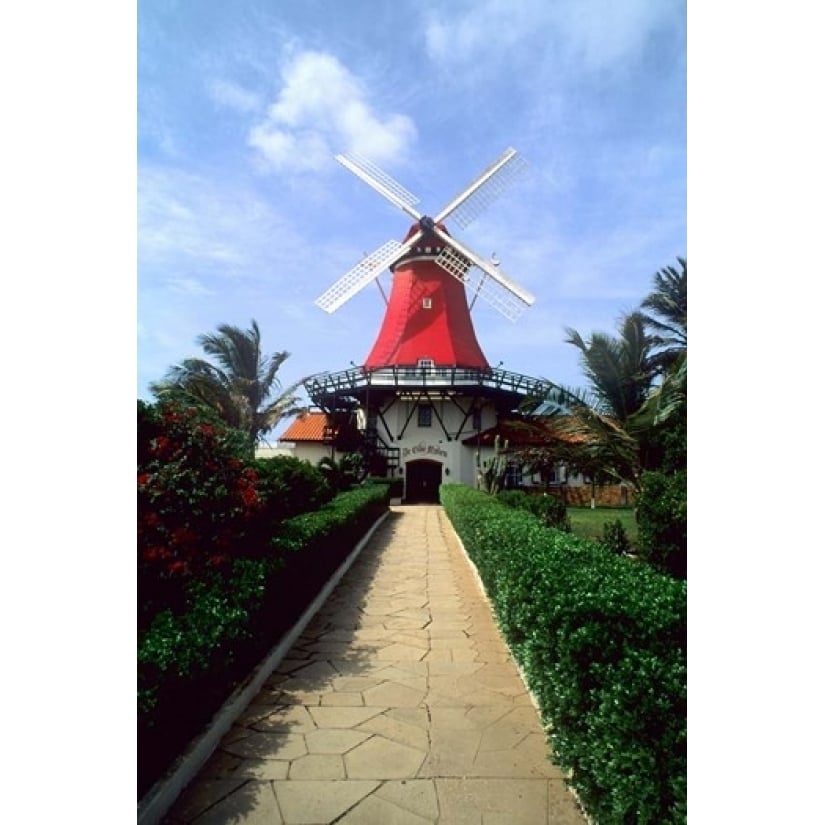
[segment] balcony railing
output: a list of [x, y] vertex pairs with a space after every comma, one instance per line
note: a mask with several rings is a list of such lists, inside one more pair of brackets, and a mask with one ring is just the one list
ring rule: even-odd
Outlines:
[[548, 380], [526, 376], [497, 368], [436, 367], [385, 367], [373, 369], [358, 367], [334, 373], [319, 373], [305, 380], [304, 385], [310, 397], [317, 402], [332, 396], [359, 396], [371, 389], [409, 391], [430, 388], [435, 390], [452, 391], [479, 389], [525, 397], [545, 398], [559, 387]]

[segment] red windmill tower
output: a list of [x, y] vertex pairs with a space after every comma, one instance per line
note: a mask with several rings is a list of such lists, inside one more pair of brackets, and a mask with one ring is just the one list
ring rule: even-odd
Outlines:
[[488, 367], [487, 362], [476, 340], [467, 299], [467, 291], [488, 301], [512, 321], [535, 301], [533, 296], [504, 275], [494, 261], [482, 258], [447, 232], [444, 222], [448, 217], [463, 229], [524, 170], [525, 163], [513, 148], [508, 150], [433, 218], [419, 213], [414, 207], [418, 199], [370, 162], [352, 155], [338, 155], [335, 159], [416, 221], [402, 242], [391, 240], [365, 258], [317, 299], [316, 304], [327, 312], [333, 312], [388, 268], [394, 273], [392, 289], [383, 324], [375, 343], [364, 364], [365, 368], [416, 365], [421, 358], [431, 357], [436, 366]]
[[[403, 241], [390, 240], [360, 262], [317, 299], [316, 304], [331, 314], [389, 267], [394, 277], [382, 325], [363, 366], [339, 373], [314, 376], [305, 383], [310, 397], [336, 423], [355, 413], [368, 460], [381, 459], [370, 471], [404, 475], [407, 500], [430, 500], [445, 474], [473, 484], [479, 467], [479, 449], [481, 428], [496, 424], [497, 416], [515, 408], [526, 395], [548, 390], [547, 383], [490, 367], [476, 337], [470, 313], [479, 296], [514, 321], [535, 299], [500, 270], [497, 261], [481, 257], [447, 231], [445, 220], [464, 228], [523, 171], [525, 164], [514, 149], [509, 149], [433, 218], [416, 211], [417, 198], [369, 161], [350, 155], [338, 155], [335, 159], [415, 221]], [[339, 431], [339, 423], [332, 425], [330, 435]]]

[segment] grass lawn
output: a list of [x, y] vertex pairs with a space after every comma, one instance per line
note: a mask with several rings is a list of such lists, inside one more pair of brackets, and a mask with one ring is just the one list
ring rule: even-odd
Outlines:
[[603, 527], [605, 523], [620, 519], [630, 543], [635, 546], [637, 539], [637, 527], [633, 508], [610, 508], [568, 507], [567, 512], [569, 516], [573, 533], [580, 537], [599, 540], [603, 537]]

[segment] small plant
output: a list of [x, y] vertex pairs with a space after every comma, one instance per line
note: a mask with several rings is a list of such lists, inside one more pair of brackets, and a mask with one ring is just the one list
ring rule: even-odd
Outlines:
[[605, 523], [603, 527], [603, 536], [601, 541], [604, 546], [613, 553], [617, 555], [627, 555], [631, 550], [631, 545], [624, 527], [620, 519], [616, 519]]
[[496, 435], [494, 443], [494, 454], [479, 471], [479, 481], [481, 489], [493, 495], [497, 494], [502, 488], [506, 474], [507, 466], [506, 452], [509, 443], [505, 441], [502, 448], [500, 437]]

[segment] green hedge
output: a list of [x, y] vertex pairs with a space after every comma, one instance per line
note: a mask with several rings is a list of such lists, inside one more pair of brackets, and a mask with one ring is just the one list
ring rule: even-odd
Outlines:
[[441, 486], [441, 502], [485, 584], [502, 631], [523, 670], [548, 725], [555, 761], [572, 772], [572, 783], [591, 816], [601, 825], [673, 825], [686, 822], [686, 583], [672, 579], [635, 560], [617, 556], [599, 545], [541, 525], [484, 493], [457, 485]]
[[550, 494], [542, 494], [528, 493], [522, 490], [504, 490], [497, 493], [496, 497], [499, 502], [511, 507], [529, 512], [538, 518], [545, 526], [552, 527], [568, 532], [572, 530], [565, 503], [559, 498]]
[[138, 639], [138, 795], [145, 793], [236, 688], [297, 619], [366, 532], [388, 508], [389, 484], [374, 483], [340, 494], [315, 512], [303, 514], [285, 521], [272, 541], [272, 553], [265, 559], [235, 559], [230, 572], [214, 573], [191, 582], [187, 589], [187, 605], [183, 611], [162, 610]]
[[657, 569], [679, 579], [687, 579], [687, 474], [685, 470], [672, 473], [648, 472], [642, 475], [642, 490], [638, 500], [637, 518], [639, 531], [639, 555]]

